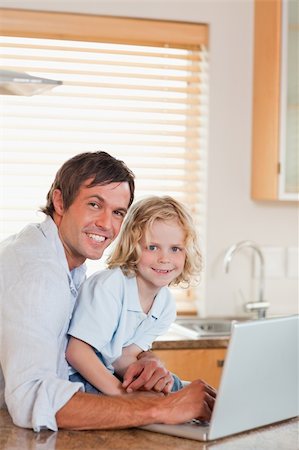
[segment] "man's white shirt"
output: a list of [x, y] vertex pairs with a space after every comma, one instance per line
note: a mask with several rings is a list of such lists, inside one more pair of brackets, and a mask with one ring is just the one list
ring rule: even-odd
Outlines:
[[[36, 432], [43, 428], [58, 430], [54, 414], [79, 390], [83, 390], [83, 384], [68, 382], [68, 367], [65, 358], [65, 350], [67, 342], [67, 332], [80, 285], [85, 278], [86, 269], [84, 264], [70, 273], [63, 246], [59, 238], [57, 227], [51, 218], [47, 217], [41, 224], [30, 224], [19, 233], [0, 243], [0, 311], [1, 315], [0, 362], [0, 402], [4, 392], [6, 404], [15, 424], [22, 427], [33, 428]], [[6, 381], [4, 391], [4, 376]]]

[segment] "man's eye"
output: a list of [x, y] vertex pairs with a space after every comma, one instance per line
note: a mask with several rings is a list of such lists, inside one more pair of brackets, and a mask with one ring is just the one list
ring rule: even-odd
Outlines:
[[126, 217], [125, 216], [125, 212], [123, 211], [116, 210], [115, 212], [114, 210], [114, 214], [119, 217], [122, 218]]
[[99, 207], [99, 205], [95, 202], [89, 202], [89, 205], [96, 209], [100, 208]]

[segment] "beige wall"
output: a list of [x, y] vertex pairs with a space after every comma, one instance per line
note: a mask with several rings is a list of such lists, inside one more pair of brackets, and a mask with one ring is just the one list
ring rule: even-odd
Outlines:
[[[243, 295], [246, 300], [251, 300], [256, 297], [256, 280], [251, 278], [251, 258], [247, 252], [239, 253], [233, 262], [229, 276], [223, 273], [222, 263], [225, 250], [230, 245], [244, 239], [253, 240], [263, 246], [271, 246], [283, 252], [289, 247], [296, 247], [298, 243], [298, 214], [297, 205], [283, 202], [254, 202], [250, 198], [251, 131], [252, 93], [253, 35], [253, 0], [209, 0], [179, 1], [165, 0], [161, 1], [149, 0], [128, 1], [74, 0], [44, 1], [0, 0], [0, 6], [75, 12], [199, 22], [210, 24], [210, 84], [208, 180], [207, 189], [208, 200], [207, 215], [207, 242], [205, 264], [206, 279], [205, 286], [205, 302], [199, 304], [200, 315], [223, 315], [232, 316], [242, 314]], [[266, 277], [266, 298], [271, 304], [270, 314], [282, 314], [298, 312], [298, 279], [287, 278], [283, 274], [275, 278]]]

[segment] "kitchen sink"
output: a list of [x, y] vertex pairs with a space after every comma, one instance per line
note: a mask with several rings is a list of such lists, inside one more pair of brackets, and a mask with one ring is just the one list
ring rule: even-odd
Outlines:
[[177, 319], [175, 323], [171, 326], [171, 331], [179, 333], [189, 337], [215, 336], [228, 336], [231, 334], [232, 324], [237, 321], [232, 319], [228, 319], [188, 318], [182, 319]]

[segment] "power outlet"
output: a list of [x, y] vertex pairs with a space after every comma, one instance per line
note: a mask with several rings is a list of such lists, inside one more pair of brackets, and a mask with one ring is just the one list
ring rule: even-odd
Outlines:
[[291, 247], [287, 248], [287, 261], [286, 265], [287, 271], [287, 278], [299, 279], [299, 270], [298, 263], [299, 255], [299, 251], [297, 247]]

